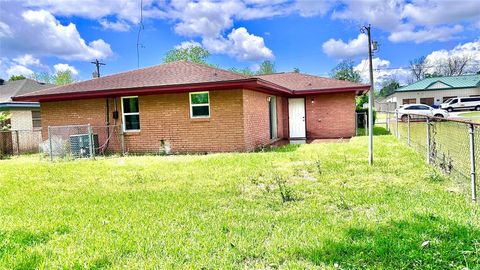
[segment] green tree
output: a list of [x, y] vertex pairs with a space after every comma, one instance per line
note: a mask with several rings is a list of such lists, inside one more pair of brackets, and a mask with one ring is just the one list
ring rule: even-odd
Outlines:
[[47, 72], [38, 73], [34, 73], [31, 77], [33, 79], [39, 82], [49, 83], [51, 84], [60, 85], [64, 85], [76, 82], [78, 81], [73, 75], [70, 70], [65, 70], [61, 71], [58, 71], [54, 74], [53, 75]]
[[62, 71], [59, 71], [52, 76], [54, 84], [59, 85], [64, 85], [73, 83], [77, 81], [78, 80], [74, 79], [72, 74], [70, 70], [66, 70]]
[[391, 79], [383, 84], [383, 86], [379, 92], [379, 95], [383, 97], [387, 96], [391, 94], [397, 89], [401, 86], [400, 85], [398, 81], [394, 79]]
[[360, 73], [354, 70], [354, 62], [351, 60], [345, 60], [341, 62], [336, 66], [336, 67], [332, 69], [331, 73], [331, 77], [340, 80], [355, 82], [360, 82], [361, 78]]
[[0, 112], [0, 131], [4, 130], [8, 130], [10, 128], [10, 124], [8, 124], [8, 120], [11, 118], [11, 114], [7, 112]]
[[12, 75], [9, 79], [9, 81], [23, 80], [27, 78], [23, 75]]
[[254, 74], [254, 73], [251, 69], [247, 68], [238, 69], [238, 68], [233, 67], [229, 69], [230, 71], [247, 76], [253, 76]]
[[296, 66], [293, 70], [294, 73], [300, 73], [300, 69], [297, 67]]
[[179, 48], [175, 48], [167, 52], [163, 60], [165, 64], [166, 63], [183, 60], [195, 63], [203, 64], [207, 64], [206, 60], [210, 55], [209, 51], [200, 46], [188, 46], [190, 47]]
[[260, 65], [260, 69], [255, 73], [258, 75], [263, 75], [276, 73], [276, 71], [275, 64], [269, 60], [264, 60]]

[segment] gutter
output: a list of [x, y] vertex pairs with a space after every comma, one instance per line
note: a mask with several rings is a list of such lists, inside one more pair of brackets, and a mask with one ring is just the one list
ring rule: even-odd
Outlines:
[[5, 111], [9, 109], [28, 108], [39, 108], [40, 106], [41, 105], [37, 102], [4, 102], [0, 103], [0, 111]]

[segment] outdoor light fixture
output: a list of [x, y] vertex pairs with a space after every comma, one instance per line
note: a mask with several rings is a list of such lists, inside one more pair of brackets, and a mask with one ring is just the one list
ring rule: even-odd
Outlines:
[[314, 98], [312, 96], [311, 101], [312, 105], [314, 102]]
[[268, 96], [267, 99], [268, 102], [272, 101], [271, 100], [271, 96]]

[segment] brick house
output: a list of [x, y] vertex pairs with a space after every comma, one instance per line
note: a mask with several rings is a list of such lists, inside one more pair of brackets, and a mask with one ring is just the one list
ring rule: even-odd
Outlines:
[[155, 152], [161, 143], [169, 142], [173, 153], [188, 152], [250, 151], [282, 139], [306, 139], [352, 137], [355, 133], [355, 96], [367, 91], [370, 86], [297, 73], [282, 73], [250, 77], [213, 67], [182, 61], [178, 61], [89, 80], [14, 97], [16, 101], [40, 102], [44, 138], [47, 138], [47, 126], [90, 124], [100, 126], [108, 124], [122, 126], [125, 147], [128, 152]]

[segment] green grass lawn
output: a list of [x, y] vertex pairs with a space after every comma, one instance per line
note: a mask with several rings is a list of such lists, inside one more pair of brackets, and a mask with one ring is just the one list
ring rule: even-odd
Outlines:
[[467, 113], [462, 113], [458, 114], [458, 116], [470, 118], [468, 117], [480, 117], [480, 112], [465, 112]]
[[376, 137], [375, 166], [369, 167], [367, 163], [367, 137], [356, 137], [349, 143], [288, 146], [269, 152], [241, 154], [216, 154], [203, 156], [129, 157], [51, 163], [37, 156], [12, 158], [0, 162], [0, 268], [29, 269], [166, 269], [190, 268], [195, 269], [335, 269], [383, 268], [389, 269], [480, 269], [480, 228], [479, 207], [471, 203], [452, 180], [446, 179], [425, 165], [423, 157], [388, 135]]

